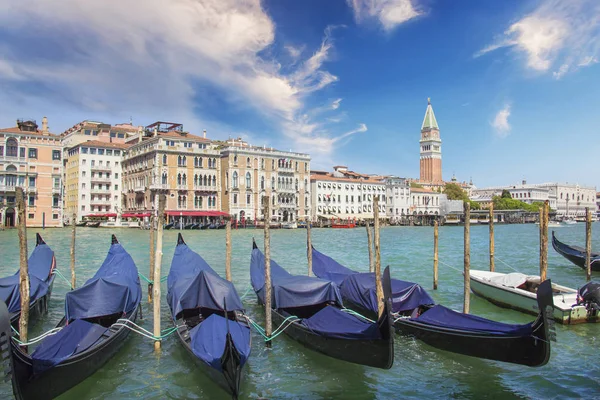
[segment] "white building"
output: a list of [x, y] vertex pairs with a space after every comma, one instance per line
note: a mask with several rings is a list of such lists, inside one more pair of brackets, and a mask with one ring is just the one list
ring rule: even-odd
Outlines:
[[381, 218], [386, 217], [386, 185], [381, 177], [374, 177], [356, 173], [348, 170], [346, 166], [335, 166], [333, 174], [322, 171], [312, 171], [311, 179], [312, 219], [316, 221], [319, 217], [330, 219], [365, 219], [374, 217], [373, 202], [375, 196], [380, 196], [379, 211]]
[[556, 209], [556, 197], [551, 192], [549, 188], [536, 184], [527, 184], [525, 180], [521, 184], [509, 186], [500, 186], [481, 189], [472, 189], [470, 198], [473, 200], [483, 204], [489, 204], [494, 196], [501, 196], [503, 191], [506, 190], [510, 193], [512, 198], [530, 204], [537, 202], [544, 202], [549, 199], [551, 209]]
[[440, 215], [440, 197], [441, 193], [424, 188], [411, 188], [411, 203], [410, 212], [413, 216], [434, 215]]
[[68, 159], [66, 167], [67, 182], [66, 195], [66, 206], [69, 218], [75, 210], [77, 214], [77, 221], [81, 221], [82, 217], [92, 215], [115, 217], [122, 207], [121, 193], [122, 189], [121, 184], [121, 162], [126, 145], [118, 143], [111, 143], [96, 141], [88, 141], [76, 145], [68, 150]]
[[385, 180], [386, 187], [387, 209], [387, 215], [392, 221], [408, 215], [410, 213], [411, 201], [411, 191], [409, 182], [405, 178], [393, 177], [387, 177]]

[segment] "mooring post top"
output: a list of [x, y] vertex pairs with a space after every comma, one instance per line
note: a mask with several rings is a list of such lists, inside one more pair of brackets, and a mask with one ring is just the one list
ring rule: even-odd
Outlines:
[[113, 234], [112, 233], [111, 239], [111, 243], [112, 245], [119, 244], [119, 241], [118, 241], [116, 236]]
[[178, 233], [177, 245], [184, 245], [186, 244], [183, 238], [181, 233]]

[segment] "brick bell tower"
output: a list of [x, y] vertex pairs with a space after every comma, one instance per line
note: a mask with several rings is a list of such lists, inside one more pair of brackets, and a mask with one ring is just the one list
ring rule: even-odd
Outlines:
[[442, 183], [442, 163], [441, 142], [439, 128], [432, 108], [430, 99], [428, 99], [428, 104], [421, 129], [420, 150], [420, 181], [427, 183]]

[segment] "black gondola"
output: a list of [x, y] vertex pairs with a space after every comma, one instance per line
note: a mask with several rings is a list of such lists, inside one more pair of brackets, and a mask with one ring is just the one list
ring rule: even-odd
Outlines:
[[183, 229], [188, 230], [189, 230], [193, 229], [194, 225], [197, 225], [194, 223], [188, 223], [190, 224], [186, 224]]
[[195, 230], [199, 230], [201, 226], [201, 223], [196, 223], [189, 229]]
[[170, 224], [165, 224], [163, 229], [168, 230], [172, 229], [174, 225], [174, 223], [168, 223]]
[[[564, 257], [571, 262], [576, 265], [585, 270], [586, 268], [586, 251], [584, 248], [577, 246], [571, 246], [561, 242], [555, 237], [555, 233], [553, 230], [552, 235], [552, 245], [555, 250]], [[600, 271], [600, 254], [592, 252], [591, 257], [591, 271]]]
[[220, 277], [206, 262], [200, 255], [190, 249], [180, 233], [168, 277], [168, 291], [167, 298], [173, 319], [178, 328], [177, 332], [179, 340], [201, 370], [236, 400], [240, 392], [240, 387], [251, 348], [251, 340], [250, 329], [244, 313], [242, 302], [232, 283]]
[[75, 224], [77, 225], [75, 226], [80, 227], [84, 227], [86, 226], [88, 222], [87, 221], [83, 221]]
[[87, 222], [86, 225], [87, 227], [96, 228], [100, 226], [101, 222], [97, 221], [99, 222]]
[[[502, 323], [467, 314], [459, 313], [440, 305], [436, 305], [423, 288], [417, 284], [393, 279], [392, 284], [392, 306], [394, 313], [394, 324], [397, 332], [415, 337], [432, 346], [440, 349], [470, 356], [530, 366], [543, 366], [549, 361], [551, 347], [550, 340], [554, 335], [548, 332], [554, 323], [552, 319], [553, 299], [550, 281], [546, 280], [538, 289], [537, 296], [539, 311], [537, 319], [531, 323], [519, 325]], [[331, 258], [312, 248], [313, 269], [315, 275], [325, 279], [330, 279], [339, 284], [341, 294], [347, 306], [368, 317], [376, 311], [374, 273], [358, 273], [343, 266]]]
[[65, 300], [66, 314], [58, 324], [59, 332], [42, 340], [32, 353], [28, 354], [13, 339], [9, 347], [12, 359], [11, 375], [14, 395], [18, 399], [52, 399], [72, 388], [90, 376], [106, 363], [121, 348], [130, 331], [125, 324], [136, 320], [141, 297], [141, 289], [137, 269], [133, 260], [113, 235], [111, 246], [106, 258], [96, 274], [81, 287], [67, 293]]
[[[384, 292], [384, 311], [377, 321], [368, 320], [343, 308], [338, 288], [334, 282], [313, 277], [291, 275], [272, 259], [270, 260], [273, 292], [271, 315], [274, 326], [284, 326], [284, 332], [290, 337], [308, 348], [337, 359], [363, 365], [386, 369], [391, 368], [394, 359], [393, 340], [393, 323], [390, 298], [389, 269], [385, 269], [383, 282]], [[250, 269], [252, 286], [260, 304], [264, 304], [264, 256], [253, 241], [253, 246]]]
[[[53, 251], [45, 242], [42, 238], [39, 233], [36, 233], [36, 246], [28, 260], [30, 287], [30, 303], [29, 316], [30, 320], [43, 313], [47, 312], [48, 308], [48, 302], [51, 296], [55, 275], [56, 260]], [[19, 271], [14, 275], [0, 279], [0, 299], [4, 301], [7, 305], [10, 315], [11, 324], [17, 329], [20, 315], [20, 291], [19, 287], [20, 276]]]

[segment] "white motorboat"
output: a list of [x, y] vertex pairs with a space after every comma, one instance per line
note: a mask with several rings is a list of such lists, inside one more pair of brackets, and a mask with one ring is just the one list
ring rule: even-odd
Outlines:
[[[471, 290], [477, 295], [501, 307], [513, 309], [534, 315], [538, 314], [538, 307], [536, 297], [536, 290], [540, 283], [540, 276], [530, 276], [520, 273], [511, 273], [507, 274], [480, 270], [470, 270]], [[600, 317], [596, 311], [590, 310], [583, 305], [578, 305], [578, 290], [559, 285], [552, 283], [554, 306], [553, 317], [558, 322], [565, 325], [600, 321]]]
[[281, 228], [284, 229], [295, 229], [298, 227], [296, 222], [284, 222], [281, 224]]

